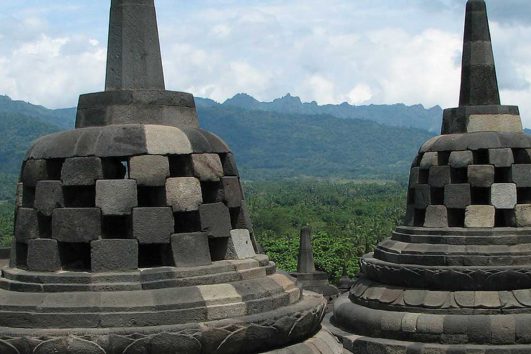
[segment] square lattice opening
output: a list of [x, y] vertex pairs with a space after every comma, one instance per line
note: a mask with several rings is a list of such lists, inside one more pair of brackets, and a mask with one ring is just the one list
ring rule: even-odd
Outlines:
[[127, 215], [122, 216], [102, 216], [102, 237], [106, 239], [122, 239], [131, 238], [131, 217]]
[[65, 207], [70, 208], [90, 208], [95, 207], [95, 198], [96, 194], [95, 187], [94, 185], [92, 186], [64, 186], [63, 189], [64, 199], [65, 203]]
[[173, 261], [171, 249], [171, 244], [139, 244], [139, 268], [149, 268], [167, 266], [173, 266]]
[[166, 191], [165, 187], [138, 187], [137, 191], [138, 193], [138, 203], [139, 207], [163, 207], [167, 206], [166, 203]]
[[194, 177], [192, 159], [191, 155], [169, 155], [170, 177]]
[[91, 252], [90, 243], [71, 243], [59, 242], [59, 253], [63, 270], [70, 271], [82, 271], [89, 272], [91, 269]]
[[198, 211], [191, 211], [189, 212], [180, 212], [174, 213], [174, 229], [175, 233], [180, 233], [197, 232], [201, 231], [201, 226], [200, 215]]

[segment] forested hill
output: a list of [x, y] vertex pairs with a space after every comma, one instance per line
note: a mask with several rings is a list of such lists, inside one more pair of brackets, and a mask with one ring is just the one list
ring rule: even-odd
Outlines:
[[[252, 110], [309, 115], [318, 115], [322, 114], [334, 116], [339, 118], [368, 120], [391, 126], [417, 128], [429, 131], [433, 133], [438, 133], [441, 127], [442, 109], [438, 106], [427, 109], [420, 105], [407, 106], [403, 104], [383, 105], [374, 105], [356, 106], [345, 103], [337, 105], [319, 105], [315, 102], [303, 103], [300, 98], [289, 94], [281, 98], [276, 99], [271, 102], [261, 102], [246, 94], [238, 94], [226, 101], [221, 105]], [[211, 107], [218, 104], [211, 100], [198, 98], [196, 101], [199, 106], [206, 106]]]
[[[392, 178], [406, 175], [411, 161], [421, 143], [433, 135], [425, 130], [382, 125], [370, 120], [338, 118], [330, 114], [299, 114], [238, 107], [230, 104], [218, 104], [210, 100], [196, 99], [202, 127], [219, 135], [228, 143], [236, 154], [243, 176], [248, 179], [263, 179], [307, 176], [329, 178]], [[0, 96], [0, 173], [17, 174], [25, 152], [33, 139], [51, 132], [72, 128], [74, 124], [75, 109], [53, 110]]]

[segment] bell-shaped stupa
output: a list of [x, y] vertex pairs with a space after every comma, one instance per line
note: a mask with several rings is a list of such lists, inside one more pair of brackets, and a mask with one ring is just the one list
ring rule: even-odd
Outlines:
[[378, 245], [374, 252], [361, 258], [361, 275], [349, 293], [336, 302], [331, 322], [350, 353], [531, 353], [531, 138], [523, 133], [518, 107], [500, 105], [500, 101], [485, 2], [481, 0], [468, 0], [466, 14], [460, 107], [444, 111], [443, 133], [422, 146], [411, 168], [405, 225], [396, 228], [391, 237]]
[[33, 144], [25, 159], [18, 188], [16, 226], [10, 265], [2, 270], [0, 281], [0, 354], [49, 353], [180, 353], [184, 354], [277, 352], [296, 353], [314, 350], [327, 354], [342, 351], [335, 340], [320, 324], [327, 303], [322, 296], [301, 291], [289, 277], [275, 272], [275, 266], [266, 256], [257, 254], [250, 221], [233, 155], [221, 138], [199, 128], [193, 95], [165, 90], [154, 0], [112, 0], [109, 33], [106, 91], [80, 96], [75, 130], [44, 136]]

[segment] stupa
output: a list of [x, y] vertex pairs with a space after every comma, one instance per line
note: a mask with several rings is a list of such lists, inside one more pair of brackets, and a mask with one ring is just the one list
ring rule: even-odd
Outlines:
[[300, 290], [289, 277], [275, 272], [275, 265], [264, 255], [256, 254], [251, 225], [233, 154], [220, 138], [200, 128], [192, 94], [165, 90], [154, 0], [112, 0], [110, 18], [106, 84], [105, 92], [82, 95], [79, 100], [76, 129], [42, 137], [33, 144], [25, 159], [18, 188], [15, 237], [9, 266], [3, 269], [0, 279], [0, 354], [97, 353], [177, 353], [188, 354], [211, 353], [338, 353], [342, 350], [333, 336], [319, 325], [327, 304], [322, 296]]
[[361, 275], [348, 294], [337, 299], [331, 321], [337, 334], [342, 337], [345, 349], [354, 353], [531, 353], [531, 138], [523, 133], [518, 107], [500, 105], [500, 101], [485, 2], [481, 0], [468, 0], [466, 7], [466, 20], [464, 41], [460, 106], [444, 112], [442, 134], [426, 142], [421, 148], [411, 168], [405, 225], [396, 228], [391, 237], [378, 245], [374, 252], [361, 258]]

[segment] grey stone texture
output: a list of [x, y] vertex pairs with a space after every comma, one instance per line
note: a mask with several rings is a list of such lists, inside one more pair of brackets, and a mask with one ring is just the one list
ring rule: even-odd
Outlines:
[[202, 181], [219, 181], [223, 174], [223, 169], [219, 155], [215, 154], [192, 154], [192, 160], [194, 173], [197, 178]]
[[49, 239], [36, 239], [28, 241], [28, 250], [27, 261], [28, 269], [32, 271], [45, 272], [54, 272], [61, 269], [61, 262], [59, 252], [58, 244], [57, 240]]
[[450, 166], [432, 166], [429, 170], [429, 177], [428, 182], [431, 187], [436, 187], [441, 188], [446, 185], [451, 183], [451, 170]]
[[519, 227], [531, 227], [531, 204], [518, 204], [515, 208], [515, 216], [516, 226]]
[[531, 187], [531, 164], [513, 164], [511, 168], [511, 181], [516, 184], [517, 188], [527, 188]]
[[235, 229], [230, 231], [230, 237], [229, 242], [228, 249], [227, 253], [230, 255], [229, 258], [236, 259], [243, 259], [250, 258], [256, 256], [256, 254], [252, 242], [249, 231], [246, 229]]
[[424, 227], [429, 228], [443, 228], [448, 227], [448, 215], [446, 207], [441, 205], [431, 205], [427, 207], [425, 217]]
[[488, 188], [494, 183], [495, 179], [495, 170], [494, 166], [490, 165], [469, 165], [467, 171], [468, 177], [468, 181], [472, 187], [477, 187]]
[[90, 242], [91, 248], [91, 268], [93, 272], [100, 272], [121, 271], [136, 270], [138, 267], [138, 242], [135, 240], [129, 239], [105, 239]]
[[103, 168], [101, 159], [97, 157], [75, 157], [73, 158], [66, 159], [62, 167], [61, 174], [61, 180], [65, 186], [79, 186], [94, 185], [98, 179], [103, 179]]
[[202, 204], [203, 200], [200, 181], [196, 178], [192, 177], [180, 177], [176, 178], [170, 178], [166, 180], [166, 197], [167, 205], [172, 207], [174, 212], [189, 211], [193, 211], [198, 210], [199, 206]]
[[444, 193], [444, 202], [445, 206], [449, 209], [464, 209], [471, 204], [471, 193], [470, 184], [451, 184], [445, 186]]
[[211, 259], [208, 241], [208, 235], [202, 231], [197, 233], [191, 233], [175, 234], [171, 236], [171, 243], [173, 258], [176, 267], [190, 267], [203, 266], [211, 264]]
[[514, 162], [514, 158], [513, 154], [512, 149], [508, 148], [503, 148], [499, 149], [489, 149], [488, 153], [489, 157], [489, 162], [496, 167], [511, 167]]
[[124, 179], [122, 180], [98, 180], [96, 183], [96, 206], [101, 209], [103, 215], [130, 215], [134, 207], [138, 206], [137, 182], [132, 179]]
[[425, 184], [420, 184], [415, 187], [415, 207], [418, 209], [424, 209], [428, 207], [431, 203], [431, 190], [429, 185]]
[[470, 228], [493, 228], [495, 225], [495, 207], [488, 205], [471, 205], [466, 208], [465, 217], [465, 227]]
[[411, 167], [409, 178], [409, 188], [415, 188], [417, 184], [419, 184], [420, 167], [414, 167], [412, 169]]
[[239, 177], [222, 177], [221, 181], [223, 188], [223, 199], [226, 204], [229, 208], [233, 208], [241, 206], [242, 202], [244, 198], [242, 190], [240, 183]]
[[239, 174], [236, 163], [234, 155], [231, 153], [226, 153], [222, 159], [223, 171], [225, 176], [239, 176]]
[[303, 227], [300, 232], [299, 249], [298, 261], [297, 268], [297, 272], [302, 273], [308, 273], [315, 272], [315, 265], [313, 255], [311, 228], [307, 227]]
[[153, 155], [132, 156], [129, 162], [130, 168], [130, 178], [135, 179], [139, 186], [164, 186], [166, 182], [166, 178], [170, 176], [170, 170], [167, 156]]
[[38, 215], [36, 209], [26, 208], [18, 208], [16, 215], [15, 236], [17, 242], [25, 242], [29, 240], [38, 238], [40, 234], [39, 231]]
[[491, 188], [491, 204], [497, 209], [514, 209], [517, 202], [517, 191], [516, 184], [510, 183], [494, 183]]
[[438, 153], [436, 152], [427, 152], [423, 154], [423, 155], [419, 165], [421, 170], [422, 169], [428, 169], [433, 166], [438, 166]]
[[41, 213], [46, 216], [51, 216], [54, 209], [63, 207], [65, 206], [62, 185], [61, 181], [48, 181], [45, 180], [37, 182], [35, 193], [35, 198], [34, 207]]
[[132, 214], [133, 238], [137, 239], [140, 244], [165, 243], [170, 243], [170, 237], [174, 230], [174, 222], [172, 210], [170, 207], [147, 207], [145, 208], [134, 208]]
[[39, 180], [44, 180], [48, 179], [47, 166], [46, 161], [42, 159], [31, 159], [24, 162], [22, 173], [21, 180], [25, 186], [30, 187], [35, 187]]
[[67, 242], [71, 243], [88, 242], [95, 240], [101, 237], [101, 210], [97, 208], [63, 208], [61, 209], [54, 209], [52, 216], [52, 238], [53, 238], [61, 242]]
[[454, 151], [450, 153], [449, 160], [449, 165], [453, 168], [466, 168], [470, 165], [472, 165], [474, 161], [473, 159], [473, 155], [472, 151]]
[[231, 226], [231, 222], [229, 210], [223, 203], [215, 203], [213, 204], [202, 204], [199, 208], [201, 223], [201, 227], [204, 232], [206, 232], [209, 237], [220, 238], [226, 238], [230, 237]]

